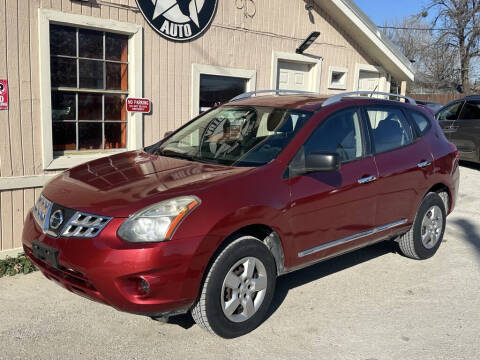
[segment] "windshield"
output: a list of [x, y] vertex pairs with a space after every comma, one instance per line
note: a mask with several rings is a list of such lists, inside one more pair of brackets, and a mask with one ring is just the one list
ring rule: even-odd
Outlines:
[[147, 151], [155, 154], [188, 159], [194, 161], [199, 161], [222, 164], [232, 166], [261, 166], [275, 159], [313, 114], [309, 112], [269, 107], [245, 106], [223, 106], [207, 113], [178, 131], [165, 140], [147, 149]]

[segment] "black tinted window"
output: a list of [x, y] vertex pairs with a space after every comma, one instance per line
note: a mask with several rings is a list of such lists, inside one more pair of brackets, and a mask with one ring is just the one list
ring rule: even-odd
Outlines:
[[463, 102], [458, 102], [456, 103], [451, 105], [446, 108], [438, 113], [436, 118], [440, 121], [451, 120], [449, 121], [455, 120], [459, 119], [458, 118], [459, 113], [462, 107]]
[[423, 135], [428, 129], [430, 125], [430, 121], [423, 115], [415, 111], [409, 111], [409, 113], [412, 119], [416, 124], [421, 135]]
[[363, 156], [363, 147], [361, 131], [361, 122], [357, 108], [352, 108], [335, 114], [323, 122], [319, 126], [305, 144], [304, 149], [306, 154], [314, 152], [321, 152], [338, 153], [342, 162], [345, 162], [357, 159]]
[[465, 104], [463, 108], [459, 119], [462, 120], [480, 119], [480, 105], [478, 102], [470, 101], [466, 103]]
[[409, 124], [400, 110], [392, 108], [368, 108], [367, 111], [368, 118], [372, 130], [375, 149], [376, 153], [384, 152], [410, 144], [412, 141], [412, 132]]

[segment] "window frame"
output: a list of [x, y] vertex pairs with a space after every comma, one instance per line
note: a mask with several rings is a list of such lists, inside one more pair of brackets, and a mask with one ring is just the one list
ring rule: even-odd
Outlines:
[[246, 80], [246, 91], [248, 92], [256, 90], [256, 70], [251, 70], [232, 68], [194, 63], [192, 64], [191, 99], [191, 117], [193, 118], [200, 115], [199, 108], [200, 110], [200, 79], [201, 75], [212, 75], [226, 77], [242, 78]]
[[[384, 154], [401, 149], [402, 149], [414, 144], [418, 139], [416, 135], [416, 131], [412, 122], [407, 114], [405, 114], [404, 109], [400, 107], [391, 105], [381, 105], [378, 104], [374, 105], [365, 105], [362, 107], [364, 115], [365, 126], [367, 127], [369, 135], [370, 143], [370, 151], [373, 156]], [[369, 109], [382, 109], [380, 108], [389, 109], [393, 109], [399, 111], [403, 116], [410, 129], [411, 142], [407, 144], [394, 148], [381, 152], [377, 152], [376, 150], [373, 131], [367, 111]]]
[[[329, 68], [328, 81], [329, 85], [329, 89], [336, 90], [345, 90], [347, 89], [348, 79], [348, 70], [347, 68], [331, 66]], [[343, 73], [343, 77], [344, 81], [342, 83], [338, 84], [334, 84], [332, 83], [333, 77], [333, 73]]]
[[52, 133], [53, 128], [51, 95], [53, 89], [51, 83], [50, 25], [53, 24], [111, 33], [115, 33], [129, 36], [128, 45], [128, 96], [140, 98], [143, 96], [143, 27], [136, 24], [103, 19], [89, 16], [65, 13], [47, 9], [38, 9], [39, 40], [39, 64], [40, 98], [42, 137], [42, 153], [43, 169], [48, 170], [66, 169], [94, 159], [120, 152], [137, 149], [143, 146], [143, 113], [127, 113], [127, 149], [108, 149], [57, 156], [54, 155]]

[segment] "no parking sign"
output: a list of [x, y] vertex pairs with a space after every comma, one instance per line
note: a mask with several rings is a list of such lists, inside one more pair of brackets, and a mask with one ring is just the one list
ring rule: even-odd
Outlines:
[[0, 110], [4, 110], [8, 109], [8, 81], [6, 80], [0, 80]]

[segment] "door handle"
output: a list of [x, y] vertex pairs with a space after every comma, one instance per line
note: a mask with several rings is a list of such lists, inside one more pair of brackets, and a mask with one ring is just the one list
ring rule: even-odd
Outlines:
[[431, 163], [430, 161], [423, 161], [425, 162], [421, 162], [417, 164], [417, 167], [420, 168], [424, 168], [432, 164]]
[[363, 177], [365, 178], [358, 179], [358, 183], [360, 184], [364, 184], [372, 182], [376, 180], [378, 178], [375, 176], [369, 176], [367, 177]]

